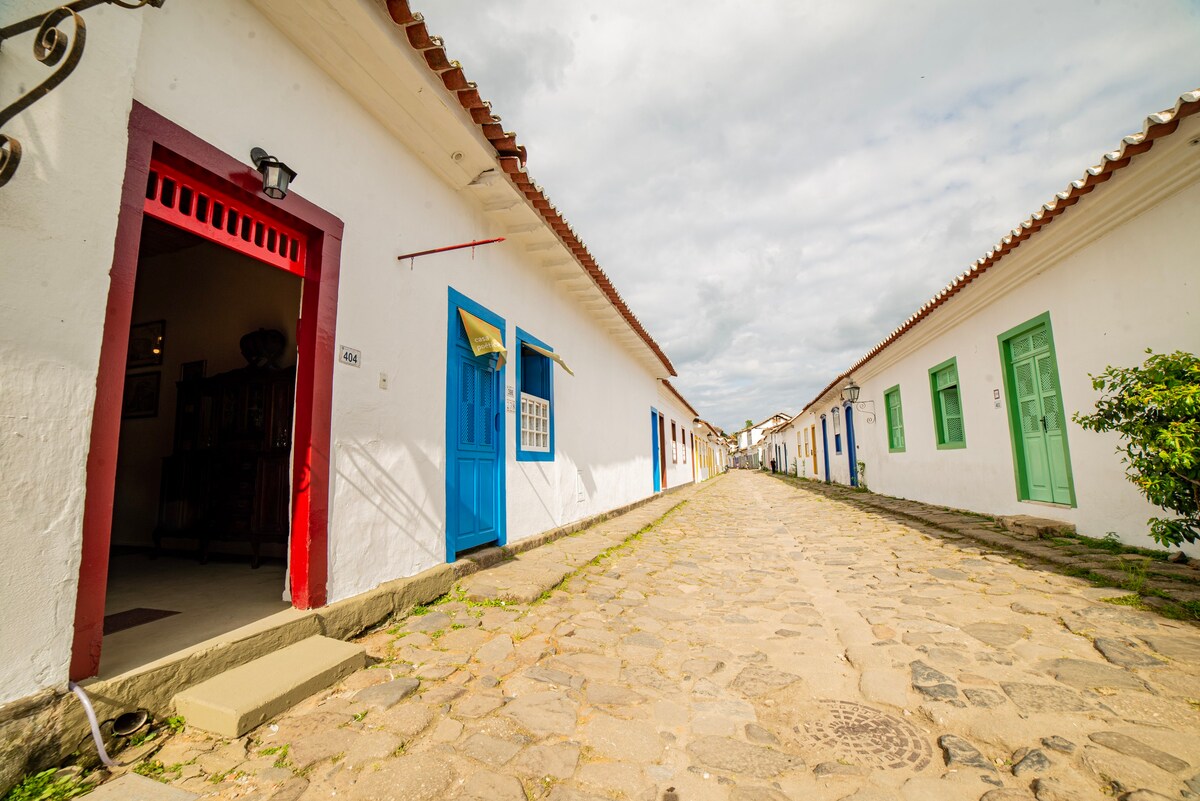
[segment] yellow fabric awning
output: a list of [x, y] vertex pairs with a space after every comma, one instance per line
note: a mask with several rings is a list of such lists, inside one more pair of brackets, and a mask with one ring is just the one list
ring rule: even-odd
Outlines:
[[502, 335], [497, 327], [460, 308], [460, 316], [466, 332], [468, 341], [475, 356], [481, 356], [492, 353], [498, 354], [497, 370], [502, 369], [506, 361], [507, 351], [503, 343]]
[[552, 360], [573, 376], [573, 371], [567, 365], [559, 355], [549, 350], [528, 342], [521, 342], [523, 346]]

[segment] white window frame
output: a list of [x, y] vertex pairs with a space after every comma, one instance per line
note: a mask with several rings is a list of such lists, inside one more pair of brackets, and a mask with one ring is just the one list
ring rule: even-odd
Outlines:
[[528, 393], [520, 393], [520, 437], [522, 450], [541, 453], [548, 453], [550, 449], [550, 401]]

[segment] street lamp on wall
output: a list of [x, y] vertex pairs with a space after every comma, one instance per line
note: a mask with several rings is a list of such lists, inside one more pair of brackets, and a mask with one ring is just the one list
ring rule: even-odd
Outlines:
[[876, 416], [873, 400], [859, 401], [861, 389], [852, 379], [842, 388], [841, 393], [842, 400], [847, 404], [859, 411], [864, 415], [864, 421], [869, 424], [874, 424], [876, 420]]
[[263, 193], [274, 200], [281, 200], [286, 196], [290, 182], [296, 178], [297, 173], [285, 164], [259, 147], [254, 147], [251, 152], [251, 159], [256, 169], [262, 175], [263, 183]]

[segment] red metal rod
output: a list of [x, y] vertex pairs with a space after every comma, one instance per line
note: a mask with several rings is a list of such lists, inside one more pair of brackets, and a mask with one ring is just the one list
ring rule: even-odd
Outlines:
[[505, 241], [504, 237], [480, 240], [422, 251], [402, 255], [398, 256], [398, 260], [410, 259], [421, 256], [490, 244]]

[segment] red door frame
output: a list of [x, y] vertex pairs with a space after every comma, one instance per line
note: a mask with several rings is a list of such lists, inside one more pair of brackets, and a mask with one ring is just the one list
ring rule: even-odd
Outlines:
[[99, 670], [126, 357], [147, 183], [152, 157], [186, 163], [228, 191], [242, 195], [256, 210], [309, 234], [297, 336], [297, 384], [294, 428], [293, 501], [289, 560], [292, 604], [301, 610], [326, 604], [328, 512], [334, 343], [343, 222], [291, 191], [283, 201], [269, 202], [261, 194], [261, 177], [255, 170], [135, 101], [130, 116], [127, 164], [122, 192], [97, 377], [97, 390], [86, 470], [82, 547], [70, 674], [73, 681], [96, 675]]

